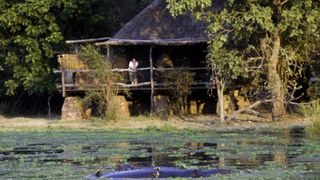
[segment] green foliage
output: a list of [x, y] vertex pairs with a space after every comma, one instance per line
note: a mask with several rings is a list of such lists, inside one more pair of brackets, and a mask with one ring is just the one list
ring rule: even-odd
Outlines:
[[317, 101], [313, 101], [309, 103], [306, 105], [300, 107], [299, 110], [302, 115], [306, 118], [308, 118], [312, 122], [307, 128], [307, 132], [312, 136], [320, 136], [320, 102], [318, 99]]
[[199, 7], [202, 9], [203, 9], [211, 5], [211, 0], [199, 0], [201, 1], [193, 0], [167, 0], [168, 4], [168, 6], [167, 6], [169, 9], [171, 14], [172, 14], [175, 16], [177, 16], [181, 14], [187, 10], [194, 10]]
[[317, 83], [311, 83], [309, 86], [308, 90], [308, 94], [312, 100], [317, 99], [319, 99], [320, 97], [320, 82], [315, 82]]
[[107, 58], [101, 54], [99, 52], [94, 46], [89, 45], [81, 48], [80, 55], [86, 59], [89, 66], [92, 71], [87, 76], [93, 76], [94, 79], [97, 79], [102, 86], [100, 90], [87, 91], [85, 96], [82, 100], [87, 108], [93, 105], [97, 105], [98, 114], [102, 119], [111, 120], [116, 120], [119, 115], [118, 109], [120, 108], [116, 98], [118, 93], [118, 91], [114, 89], [113, 83], [122, 78], [118, 73], [113, 72], [110, 64]]
[[149, 133], [156, 132], [175, 132], [179, 131], [179, 129], [175, 127], [170, 125], [171, 124], [166, 124], [160, 127], [154, 126], [148, 126], [147, 128], [143, 129], [144, 131]]
[[191, 72], [185, 71], [171, 71], [167, 73], [166, 73], [164, 78], [166, 83], [168, 84], [169, 93], [170, 93], [172, 99], [176, 102], [177, 112], [178, 114], [182, 115], [187, 114], [188, 106], [188, 97], [191, 93], [191, 86], [194, 82], [194, 78], [195, 74]]
[[[266, 1], [262, 0], [248, 1], [243, 1], [227, 0], [223, 1], [215, 0], [201, 0], [197, 1], [191, 0], [167, 0], [169, 9], [172, 14], [176, 16], [186, 11], [190, 10], [197, 19], [206, 22], [209, 41], [207, 64], [213, 68], [216, 77], [221, 82], [229, 82], [233, 79], [241, 77], [247, 78], [255, 81], [259, 79], [257, 89], [268, 80], [269, 91], [274, 98], [280, 101], [284, 101], [276, 91], [280, 90], [283, 95], [288, 91], [287, 88], [293, 89], [299, 85], [296, 80], [302, 76], [304, 68], [311, 63], [312, 54], [315, 54], [320, 40], [320, 18], [320, 2], [316, 0], [294, 0], [290, 1], [280, 0], [274, 0]], [[271, 70], [275, 70], [274, 73], [268, 74]], [[280, 47], [276, 46], [279, 41]], [[274, 87], [278, 87], [275, 92]]]
[[7, 95], [15, 95], [17, 91], [22, 92], [26, 91], [30, 94], [41, 94], [50, 93], [56, 90], [54, 82], [53, 68], [56, 68], [56, 54], [63, 50], [63, 39], [86, 38], [112, 36], [125, 23], [135, 15], [151, 1], [149, 0], [125, 0], [121, 1], [115, 0], [94, 0], [90, 1], [84, 0], [18, 0], [12, 1], [0, 0], [0, 82], [0, 86], [5, 88], [0, 89], [0, 96]]
[[[320, 43], [318, 43], [318, 53], [315, 53], [313, 59], [315, 59], [312, 63], [310, 69], [309, 73], [310, 73], [311, 78], [315, 78], [316, 79], [320, 77], [320, 70], [319, 72], [320, 66]], [[307, 91], [308, 95], [311, 99], [312, 100], [319, 99], [320, 97], [320, 83], [317, 79], [315, 82], [311, 82], [309, 83], [309, 87]]]
[[52, 73], [52, 63], [54, 55], [54, 48], [60, 43], [63, 38], [59, 26], [56, 21], [56, 11], [62, 8], [64, 1], [42, 0], [37, 1], [31, 0], [26, 1], [1, 1], [0, 13], [0, 66], [5, 70], [0, 72], [6, 79], [1, 79], [3, 86], [7, 88], [6, 95], [14, 95], [17, 88], [21, 87], [31, 94], [36, 93], [41, 93], [55, 90]]

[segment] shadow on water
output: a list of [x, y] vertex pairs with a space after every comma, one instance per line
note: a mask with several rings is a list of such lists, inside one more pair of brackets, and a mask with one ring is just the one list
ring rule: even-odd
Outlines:
[[[170, 167], [206, 169], [221, 168], [236, 170], [264, 171], [265, 169], [280, 168], [286, 167], [295, 169], [303, 167], [300, 173], [312, 177], [316, 177], [319, 175], [320, 163], [320, 143], [316, 140], [308, 139], [303, 128], [294, 128], [280, 132], [276, 131], [265, 131], [257, 132], [251, 131], [243, 132], [203, 133], [199, 135], [187, 133], [147, 133], [143, 132], [139, 133], [103, 132], [91, 133], [69, 132], [59, 132], [47, 134], [31, 134], [17, 132], [14, 138], [9, 134], [5, 135], [6, 141], [0, 141], [0, 161], [3, 163], [0, 166], [0, 178], [13, 178], [22, 177], [26, 178], [61, 177], [80, 178], [92, 173], [101, 168], [105, 171], [111, 171], [116, 166], [123, 163], [133, 164], [135, 167], [162, 166], [170, 166]], [[26, 171], [31, 172], [26, 174]]]
[[306, 134], [305, 132], [305, 128], [303, 127], [294, 127], [292, 128], [291, 128], [289, 132], [290, 132], [290, 136], [293, 138], [305, 138]]

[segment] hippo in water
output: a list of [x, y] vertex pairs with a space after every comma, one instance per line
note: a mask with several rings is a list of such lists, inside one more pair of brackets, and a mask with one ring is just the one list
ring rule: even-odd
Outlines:
[[215, 174], [228, 174], [233, 172], [231, 170], [221, 169], [202, 170], [200, 169], [182, 169], [174, 167], [166, 167], [162, 166], [158, 167], [147, 167], [136, 169], [134, 168], [130, 165], [125, 165], [118, 169], [117, 170], [117, 171], [107, 173], [103, 173], [100, 171], [92, 175], [90, 175], [86, 178], [116, 178], [114, 179], [121, 178], [178, 178], [176, 177], [187, 178], [208, 177]]

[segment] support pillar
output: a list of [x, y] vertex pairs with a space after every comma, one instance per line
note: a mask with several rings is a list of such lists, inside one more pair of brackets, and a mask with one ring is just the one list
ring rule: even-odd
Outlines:
[[151, 100], [150, 107], [150, 113], [153, 114], [154, 112], [154, 81], [153, 76], [154, 72], [153, 69], [153, 65], [152, 52], [153, 48], [154, 47], [150, 46], [149, 54], [150, 68], [150, 79], [151, 89], [150, 102]]
[[63, 68], [61, 66], [61, 77], [62, 91], [62, 96], [65, 97], [66, 97], [66, 93], [65, 80], [65, 72]]

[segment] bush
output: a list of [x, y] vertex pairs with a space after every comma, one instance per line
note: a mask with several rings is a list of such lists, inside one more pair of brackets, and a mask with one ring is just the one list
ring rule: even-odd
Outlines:
[[111, 71], [112, 69], [110, 64], [107, 58], [101, 54], [99, 52], [95, 47], [91, 46], [87, 46], [82, 48], [80, 53], [87, 61], [90, 69], [94, 70], [88, 75], [98, 80], [100, 86], [101, 84], [101, 89], [97, 90], [87, 91], [83, 100], [84, 104], [86, 108], [90, 107], [95, 106], [98, 114], [102, 119], [109, 120], [116, 120], [119, 116], [119, 104], [116, 97], [119, 92], [113, 87], [113, 83], [122, 78], [120, 75], [116, 73]]
[[307, 131], [310, 135], [315, 136], [320, 136], [320, 100], [316, 100], [318, 101], [315, 101], [308, 103], [308, 105], [301, 106], [299, 109], [299, 110], [303, 116], [309, 119], [312, 123], [307, 127]]
[[186, 71], [173, 71], [166, 73], [164, 80], [168, 85], [167, 89], [168, 88], [170, 95], [171, 99], [175, 102], [176, 111], [178, 111], [176, 113], [180, 115], [186, 115], [188, 112], [188, 97], [191, 93], [191, 87], [194, 82], [195, 73], [190, 72]]
[[320, 98], [320, 82], [315, 82], [317, 83], [311, 83], [310, 82], [309, 87], [307, 91], [308, 94], [311, 99], [316, 99]]

